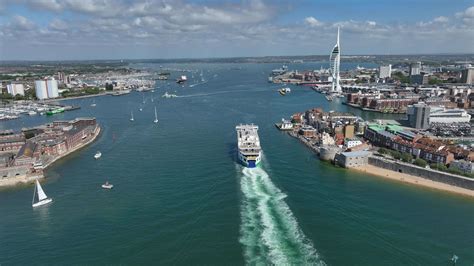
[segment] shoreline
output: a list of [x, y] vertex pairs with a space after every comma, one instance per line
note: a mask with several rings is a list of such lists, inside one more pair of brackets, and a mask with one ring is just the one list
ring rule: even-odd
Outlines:
[[106, 96], [110, 94], [104, 93], [100, 93], [98, 94], [93, 94], [87, 95], [77, 96], [62, 98], [56, 98], [44, 100], [43, 103], [60, 102], [58, 101], [70, 100], [79, 99], [95, 97]]
[[471, 190], [435, 181], [430, 180], [416, 176], [410, 175], [405, 173], [401, 173], [383, 168], [378, 167], [368, 164], [367, 165], [350, 168], [347, 169], [369, 174], [375, 176], [381, 177], [392, 180], [409, 184], [415, 185], [447, 192], [449, 192], [474, 198], [474, 190]]
[[100, 134], [101, 130], [101, 126], [98, 126], [92, 137], [86, 142], [70, 150], [62, 155], [55, 158], [44, 165], [41, 173], [33, 173], [17, 177], [0, 180], [0, 189], [4, 188], [9, 187], [26, 184], [37, 179], [41, 179], [46, 178], [44, 174], [44, 170], [51, 166], [55, 162], [87, 146], [97, 139]]
[[[446, 192], [454, 193], [456, 194], [474, 198], [474, 190], [472, 190], [448, 184], [427, 179], [417, 176], [404, 173], [401, 173], [387, 169], [375, 166], [370, 164], [362, 166], [347, 168], [345, 168], [351, 171], [353, 170], [371, 175], [409, 184], [420, 186]], [[319, 155], [319, 151], [318, 148], [310, 145], [303, 139], [297, 135], [290, 132], [286, 132], [288, 135], [297, 139], [301, 142], [313, 152]], [[323, 160], [318, 157], [319, 160]]]
[[56, 161], [68, 156], [70, 154], [82, 148], [87, 146], [91, 143], [96, 140], [99, 135], [101, 131], [101, 130], [100, 126], [98, 126], [95, 133], [92, 138], [91, 138], [86, 142], [81, 145], [79, 145], [71, 150], [62, 155], [55, 158], [49, 162], [44, 166], [43, 165], [43, 170], [47, 169], [50, 166]]

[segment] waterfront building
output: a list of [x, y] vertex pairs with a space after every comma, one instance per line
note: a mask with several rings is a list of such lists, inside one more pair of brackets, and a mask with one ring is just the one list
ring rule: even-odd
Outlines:
[[364, 133], [364, 138], [370, 141], [373, 145], [378, 146], [386, 147], [390, 147], [392, 142], [396, 135], [393, 134], [385, 130], [385, 127], [375, 124], [369, 124], [366, 129]]
[[358, 146], [362, 144], [362, 141], [356, 138], [346, 138], [344, 142], [345, 147], [348, 149], [350, 149], [356, 146]]
[[10, 134], [6, 135], [0, 135], [0, 151], [3, 152], [17, 152], [25, 143], [25, 138], [23, 134]]
[[465, 111], [466, 110], [456, 108], [454, 109], [447, 109], [443, 107], [431, 107], [431, 111], [429, 117], [429, 123], [466, 123], [470, 122], [471, 117], [472, 116]]
[[368, 164], [368, 158], [370, 154], [369, 152], [365, 151], [356, 151], [352, 152], [344, 152], [336, 154], [334, 161], [338, 165], [345, 168], [349, 168], [354, 167], [363, 166]]
[[35, 87], [36, 97], [40, 100], [59, 97], [58, 86], [57, 80], [53, 79], [55, 78], [49, 78], [51, 79], [37, 80], [35, 82]]
[[23, 96], [25, 95], [24, 90], [24, 85], [22, 84], [12, 83], [7, 85], [7, 92], [13, 96], [19, 95]]
[[462, 71], [460, 82], [463, 83], [470, 84], [474, 84], [474, 67], [470, 66], [463, 70]]
[[379, 77], [380, 79], [391, 78], [391, 64], [387, 65], [381, 65], [379, 68]]
[[407, 111], [407, 116], [410, 127], [412, 127], [418, 129], [425, 129], [429, 128], [430, 119], [430, 106], [422, 102], [416, 104], [408, 106]]
[[307, 138], [311, 138], [316, 137], [317, 133], [317, 130], [311, 126], [307, 125], [303, 125], [305, 126], [302, 126], [299, 132], [302, 135]]
[[330, 67], [332, 79], [332, 83], [331, 92], [335, 93], [339, 93], [343, 91], [340, 85], [340, 58], [341, 56], [340, 51], [341, 53], [340, 44], [340, 30], [338, 26], [337, 35], [337, 40], [335, 45], [331, 53], [330, 58]]
[[330, 146], [335, 145], [335, 141], [333, 137], [330, 136], [327, 132], [323, 132], [321, 135], [320, 142], [321, 145], [326, 146]]
[[39, 159], [40, 153], [40, 148], [38, 144], [34, 142], [30, 141], [27, 141], [20, 149], [17, 154], [15, 158], [15, 164], [16, 166], [25, 165], [29, 165], [33, 166], [33, 165], [38, 157]]

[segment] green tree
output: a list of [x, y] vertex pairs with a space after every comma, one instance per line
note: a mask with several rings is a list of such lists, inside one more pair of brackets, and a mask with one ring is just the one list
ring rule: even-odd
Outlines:
[[448, 167], [447, 169], [446, 165], [438, 163], [432, 163], [431, 165], [430, 163], [430, 168], [435, 169], [441, 171], [447, 171]]
[[378, 153], [383, 154], [387, 154], [389, 151], [387, 149], [382, 147], [383, 148], [379, 148], [378, 150]]
[[430, 85], [434, 85], [443, 83], [442, 80], [441, 80], [436, 77], [432, 77], [434, 78], [430, 78], [428, 82]]
[[418, 159], [415, 159], [414, 164], [421, 167], [426, 167], [427, 163], [426, 161], [420, 158], [416, 158]]
[[405, 152], [401, 154], [401, 160], [405, 162], [411, 162], [413, 160], [413, 156], [409, 153], [405, 153]]
[[460, 170], [455, 168], [448, 168], [447, 171], [448, 172], [452, 174], [461, 175], [465, 174]]
[[399, 160], [401, 157], [401, 153], [397, 151], [392, 151], [394, 150], [390, 151], [391, 156], [396, 159]]

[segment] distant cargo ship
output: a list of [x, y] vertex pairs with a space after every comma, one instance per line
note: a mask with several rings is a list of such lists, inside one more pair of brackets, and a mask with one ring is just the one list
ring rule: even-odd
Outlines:
[[262, 153], [258, 133], [258, 126], [252, 124], [248, 124], [242, 125], [243, 124], [236, 126], [238, 145], [238, 156], [243, 165], [249, 168], [253, 168], [257, 166], [260, 162]]

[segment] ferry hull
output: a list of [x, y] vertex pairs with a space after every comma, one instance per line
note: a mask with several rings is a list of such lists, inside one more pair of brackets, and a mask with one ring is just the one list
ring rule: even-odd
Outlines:
[[256, 157], [249, 159], [244, 155], [240, 153], [239, 154], [239, 160], [242, 164], [244, 166], [248, 168], [253, 168], [257, 167], [260, 163], [261, 159], [261, 154], [260, 154]]

